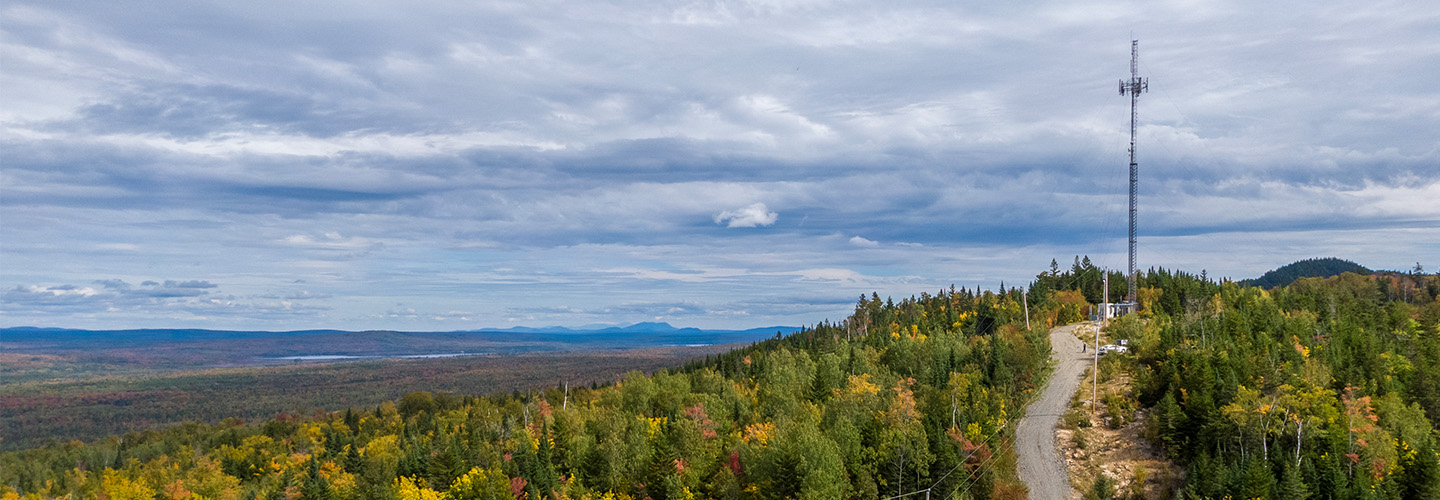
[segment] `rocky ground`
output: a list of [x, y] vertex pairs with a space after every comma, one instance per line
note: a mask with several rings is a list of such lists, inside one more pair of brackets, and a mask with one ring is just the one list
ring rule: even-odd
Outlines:
[[[1115, 498], [1170, 499], [1183, 480], [1183, 471], [1165, 459], [1161, 450], [1151, 445], [1144, 435], [1148, 419], [1148, 410], [1139, 410], [1131, 390], [1131, 376], [1126, 370], [1129, 359], [1118, 359], [1102, 365], [1099, 386], [1092, 390], [1093, 370], [1087, 369], [1079, 390], [1072, 399], [1070, 409], [1062, 420], [1055, 436], [1055, 444], [1063, 458], [1074, 492], [1070, 498], [1080, 499], [1083, 492], [1089, 492], [1100, 475], [1108, 476], [1114, 485]], [[1093, 345], [1094, 329], [1075, 332], [1078, 336]], [[1098, 393], [1098, 400], [1091, 407], [1092, 393]]]

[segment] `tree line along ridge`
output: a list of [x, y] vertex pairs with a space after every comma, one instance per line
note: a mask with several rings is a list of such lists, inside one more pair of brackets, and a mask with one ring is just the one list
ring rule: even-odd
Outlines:
[[[1053, 264], [1024, 289], [942, 290], [897, 301], [862, 295], [850, 317], [651, 374], [631, 372], [612, 384], [578, 387], [552, 386], [505, 394], [481, 395], [417, 392], [376, 407], [278, 418], [251, 424], [235, 419], [210, 424], [195, 422], [89, 442], [59, 442], [0, 455], [0, 498], [209, 499], [683, 499], [884, 498], [925, 490], [934, 498], [1019, 499], [1027, 495], [1015, 472], [1013, 425], [1048, 374], [1048, 328], [1083, 320], [1100, 297], [1105, 272], [1079, 259], [1067, 270]], [[1435, 499], [1440, 491], [1440, 427], [1440, 277], [1399, 273], [1306, 278], [1269, 290], [1154, 268], [1139, 277], [1141, 313], [1111, 323], [1105, 335], [1128, 340], [1135, 399], [1143, 410], [1146, 437], [1188, 472], [1170, 498]]]

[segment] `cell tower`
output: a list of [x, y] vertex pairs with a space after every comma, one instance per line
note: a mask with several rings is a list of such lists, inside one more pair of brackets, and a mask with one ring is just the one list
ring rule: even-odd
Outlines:
[[1137, 116], [1136, 112], [1139, 94], [1148, 92], [1148, 78], [1138, 77], [1138, 40], [1132, 40], [1131, 76], [1128, 82], [1124, 80], [1119, 81], [1119, 95], [1129, 95], [1131, 99], [1129, 160], [1129, 217], [1128, 262], [1128, 293], [1127, 300], [1133, 303], [1138, 302], [1136, 278], [1136, 247], [1138, 166], [1135, 157]]

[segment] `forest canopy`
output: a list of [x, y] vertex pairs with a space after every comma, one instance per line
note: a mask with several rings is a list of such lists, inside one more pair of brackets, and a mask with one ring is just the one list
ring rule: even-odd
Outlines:
[[194, 422], [157, 431], [136, 432], [91, 443], [62, 443], [0, 455], [0, 484], [6, 496], [140, 498], [653, 498], [876, 498], [926, 489], [976, 498], [1023, 498], [1023, 487], [1013, 478], [1012, 422], [1043, 377], [1049, 350], [1045, 327], [1025, 329], [1024, 298], [1018, 289], [999, 293], [951, 289], [901, 300], [860, 297], [853, 316], [651, 375], [632, 371], [613, 385], [592, 387], [553, 386], [490, 396], [416, 392], [380, 406], [303, 417], [290, 415], [251, 425], [232, 419], [214, 424]]
[[[1053, 263], [1024, 289], [944, 290], [898, 301], [860, 296], [852, 316], [650, 375], [634, 370], [613, 384], [574, 388], [564, 384], [505, 394], [477, 395], [419, 392], [373, 407], [277, 418], [251, 424], [232, 419], [212, 424], [196, 422], [89, 442], [62, 442], [0, 455], [0, 498], [315, 499], [364, 498], [692, 499], [881, 498], [928, 490], [933, 498], [1018, 499], [1027, 495], [1014, 470], [1013, 424], [1046, 375], [1049, 327], [1086, 320], [1092, 304], [1103, 299], [1104, 272], [1079, 257], [1068, 270]], [[1146, 437], [1188, 471], [1178, 498], [1371, 499], [1432, 499], [1440, 497], [1440, 301], [1440, 278], [1418, 272], [1307, 278], [1270, 290], [1154, 268], [1139, 277], [1141, 312], [1112, 322], [1106, 334], [1130, 342], [1134, 397], [1145, 409]], [[1110, 297], [1118, 297], [1126, 282], [1112, 272]]]

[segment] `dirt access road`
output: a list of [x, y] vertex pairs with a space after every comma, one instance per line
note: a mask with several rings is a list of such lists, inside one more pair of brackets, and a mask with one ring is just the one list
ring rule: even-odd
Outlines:
[[1058, 454], [1055, 443], [1055, 431], [1060, 418], [1066, 410], [1070, 399], [1080, 385], [1084, 370], [1092, 361], [1093, 352], [1081, 352], [1083, 343], [1075, 337], [1075, 329], [1093, 329], [1092, 323], [1079, 323], [1051, 329], [1052, 358], [1056, 361], [1055, 370], [1040, 397], [1029, 406], [1017, 429], [1018, 475], [1030, 489], [1029, 500], [1064, 500], [1073, 495], [1064, 464]]

